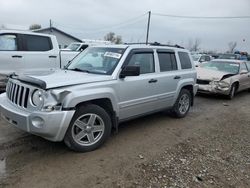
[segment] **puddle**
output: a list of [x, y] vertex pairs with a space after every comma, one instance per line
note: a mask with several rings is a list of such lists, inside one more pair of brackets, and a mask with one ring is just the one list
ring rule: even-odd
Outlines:
[[5, 159], [0, 159], [0, 180], [6, 177], [6, 159], [4, 158]]

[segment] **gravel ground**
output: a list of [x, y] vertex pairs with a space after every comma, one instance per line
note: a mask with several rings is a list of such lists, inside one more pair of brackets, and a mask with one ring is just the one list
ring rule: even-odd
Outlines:
[[63, 143], [53, 143], [32, 135], [28, 135], [0, 121], [0, 187], [107, 187], [199, 187], [240, 187], [246, 188], [250, 187], [250, 103], [248, 92], [239, 93], [233, 101], [228, 101], [221, 97], [207, 96], [200, 96], [196, 97], [195, 105], [185, 119], [175, 119], [164, 113], [160, 113], [124, 123], [120, 127], [119, 134], [113, 134], [109, 140], [98, 150], [87, 153], [75, 153], [67, 149]]

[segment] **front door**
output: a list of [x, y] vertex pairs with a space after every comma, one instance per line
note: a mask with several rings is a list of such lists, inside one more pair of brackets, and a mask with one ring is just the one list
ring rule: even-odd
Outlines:
[[153, 50], [135, 50], [137, 51], [132, 51], [125, 62], [126, 65], [133, 65], [140, 66], [140, 76], [130, 76], [123, 78], [125, 79], [120, 79], [119, 88], [119, 114], [120, 120], [129, 118], [133, 117], [153, 111], [157, 109], [158, 91], [157, 86], [158, 88], [158, 81], [156, 78], [156, 70]]

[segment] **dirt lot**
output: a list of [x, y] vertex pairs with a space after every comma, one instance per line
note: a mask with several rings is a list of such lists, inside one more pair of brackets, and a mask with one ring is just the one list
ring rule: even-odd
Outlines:
[[90, 153], [75, 153], [67, 149], [63, 143], [52, 143], [35, 136], [28, 135], [0, 121], [0, 187], [84, 187], [209, 187], [250, 187], [250, 93], [244, 92], [239, 94], [232, 102], [219, 97], [200, 96], [196, 97], [195, 105], [187, 117], [183, 119], [173, 119], [168, 114], [160, 113], [125, 123], [120, 126], [119, 134], [112, 135], [102, 148]]

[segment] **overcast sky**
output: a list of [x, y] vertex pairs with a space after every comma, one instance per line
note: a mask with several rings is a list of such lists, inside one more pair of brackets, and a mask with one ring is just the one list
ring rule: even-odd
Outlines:
[[151, 21], [150, 34], [149, 40], [152, 42], [156, 41], [164, 43], [176, 43], [187, 47], [190, 40], [200, 39], [202, 49], [224, 51], [228, 49], [228, 43], [231, 41], [237, 41], [237, 49], [250, 52], [250, 19], [189, 19], [165, 17], [154, 15], [154, 13], [189, 16], [250, 16], [250, 0], [238, 0], [236, 1], [228, 0], [134, 0], [43, 0], [0, 0], [0, 23], [12, 28], [27, 28], [30, 24], [37, 23], [45, 27], [49, 27], [49, 19], [52, 19], [53, 25], [79, 38], [96, 39], [103, 39], [103, 36], [110, 31], [122, 36], [124, 42], [144, 42], [146, 37], [147, 16], [146, 14], [150, 9], [153, 13]]

